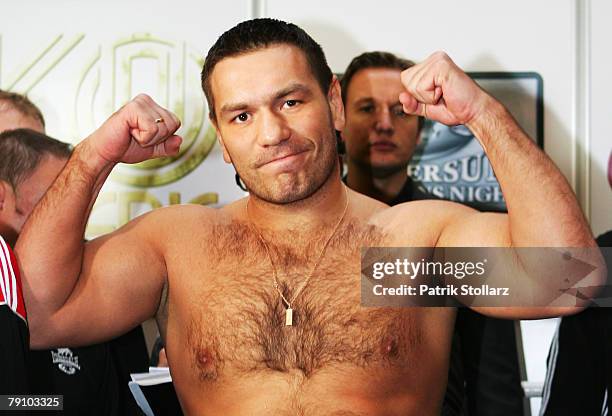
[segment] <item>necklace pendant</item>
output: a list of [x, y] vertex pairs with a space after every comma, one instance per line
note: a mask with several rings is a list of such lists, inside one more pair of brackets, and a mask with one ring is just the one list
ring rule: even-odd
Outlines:
[[286, 316], [285, 325], [288, 326], [292, 326], [293, 324], [293, 311], [290, 307], [286, 309]]

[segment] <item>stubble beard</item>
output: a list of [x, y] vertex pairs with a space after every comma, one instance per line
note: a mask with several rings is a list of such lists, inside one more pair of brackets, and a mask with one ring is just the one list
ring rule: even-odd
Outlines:
[[248, 175], [243, 176], [238, 172], [250, 194], [266, 202], [279, 205], [286, 205], [301, 201], [308, 198], [316, 193], [328, 180], [334, 171], [335, 166], [338, 162], [338, 154], [336, 146], [336, 137], [335, 130], [330, 126], [329, 134], [320, 140], [323, 145], [322, 152], [318, 157], [320, 163], [315, 162], [304, 175], [304, 179], [301, 181], [299, 173], [291, 174], [294, 178], [290, 178], [286, 181], [281, 178], [267, 184], [255, 179], [248, 178]]

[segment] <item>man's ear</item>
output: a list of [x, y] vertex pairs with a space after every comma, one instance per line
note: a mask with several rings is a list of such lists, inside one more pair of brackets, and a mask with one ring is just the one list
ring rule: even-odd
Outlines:
[[224, 144], [224, 142], [219, 128], [216, 120], [210, 113], [209, 115], [209, 119], [212, 125], [215, 130], [217, 139], [221, 148], [223, 156], [223, 158], [225, 162], [231, 164], [232, 162], [231, 158]]
[[332, 119], [334, 124], [334, 128], [339, 131], [343, 131], [345, 125], [345, 121], [344, 106], [342, 101], [340, 84], [335, 74], [332, 79], [328, 92], [328, 100], [332, 114]]
[[7, 214], [8, 210], [14, 210], [16, 203], [16, 195], [12, 185], [4, 180], [0, 180], [0, 218]]
[[8, 191], [9, 193], [12, 189], [9, 184], [5, 181], [4, 180], [0, 180], [0, 212], [4, 210], [5, 208], [5, 200], [6, 200], [8, 196]]

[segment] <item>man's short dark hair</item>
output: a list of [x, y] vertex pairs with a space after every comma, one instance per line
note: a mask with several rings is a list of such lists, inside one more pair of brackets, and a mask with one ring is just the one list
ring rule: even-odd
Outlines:
[[351, 80], [358, 71], [369, 68], [382, 68], [397, 69], [402, 71], [411, 67], [416, 64], [409, 60], [401, 58], [389, 52], [380, 51], [364, 52], [352, 60], [346, 69], [340, 81], [342, 98], [344, 104], [346, 105], [346, 97], [349, 85]]
[[0, 90], [0, 111], [2, 110], [3, 104], [8, 104], [8, 107], [17, 111], [23, 115], [39, 121], [44, 129], [45, 125], [44, 118], [39, 108], [28, 99], [27, 96], [12, 92]]
[[0, 180], [7, 181], [14, 189], [34, 172], [44, 157], [49, 156], [54, 156], [61, 159], [67, 159], [71, 156], [72, 148], [70, 144], [59, 141], [41, 133], [28, 129], [18, 129], [14, 130], [8, 130], [0, 133]]
[[313, 75], [318, 82], [324, 94], [327, 94], [333, 75], [328, 65], [323, 51], [320, 45], [313, 40], [303, 29], [294, 24], [270, 18], [261, 18], [241, 22], [236, 26], [222, 34], [208, 52], [206, 57], [201, 76], [202, 86], [208, 103], [210, 118], [216, 121], [216, 115], [214, 111], [214, 99], [211, 89], [210, 78], [216, 64], [225, 58], [239, 55], [276, 45], [285, 44], [297, 47], [304, 53]]

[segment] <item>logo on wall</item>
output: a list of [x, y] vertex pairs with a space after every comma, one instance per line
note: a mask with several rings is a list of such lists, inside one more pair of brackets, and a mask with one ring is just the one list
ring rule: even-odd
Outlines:
[[99, 48], [85, 64], [79, 81], [74, 103], [75, 124], [80, 137], [85, 137], [105, 120], [111, 114], [140, 92], [145, 91], [162, 106], [176, 113], [183, 123], [183, 142], [180, 153], [175, 157], [150, 160], [134, 165], [121, 165], [114, 169], [111, 179], [123, 184], [139, 187], [151, 187], [169, 184], [185, 176], [203, 162], [216, 142], [215, 130], [207, 123], [207, 108], [200, 88], [194, 91], [186, 86], [199, 85], [199, 75], [204, 61], [184, 43], [176, 43], [154, 37], [146, 33], [129, 37]]
[[428, 192], [439, 198], [458, 202], [477, 207], [486, 207], [492, 210], [504, 210], [505, 204], [501, 190], [488, 159], [479, 143], [468, 128], [462, 125], [454, 126], [447, 126], [440, 123], [434, 123], [426, 122], [422, 138], [417, 153], [409, 167], [409, 173], [412, 178], [425, 186]]

